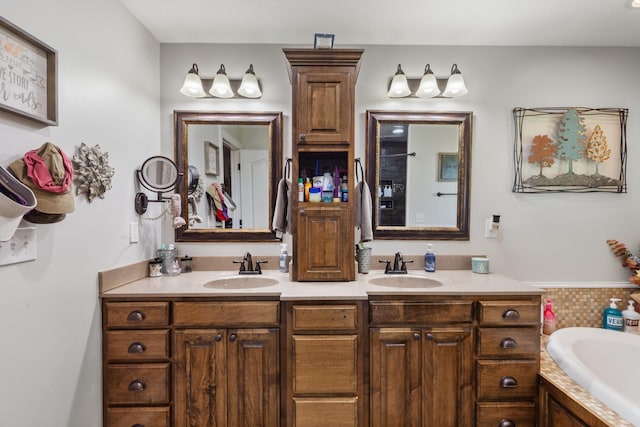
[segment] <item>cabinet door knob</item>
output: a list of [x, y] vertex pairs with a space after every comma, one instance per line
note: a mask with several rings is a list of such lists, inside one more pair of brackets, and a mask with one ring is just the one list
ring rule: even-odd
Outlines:
[[230, 342], [234, 342], [235, 341], [237, 337], [236, 334], [230, 334], [229, 339]]
[[500, 386], [503, 388], [515, 388], [517, 387], [517, 383], [516, 379], [510, 376], [504, 376], [500, 381]]
[[502, 314], [503, 319], [508, 320], [516, 320], [520, 319], [520, 316], [518, 311], [514, 309], [508, 309]]
[[127, 317], [127, 321], [139, 322], [140, 321], [144, 320], [146, 316], [145, 316], [144, 312], [138, 311], [139, 310], [135, 310], [131, 312], [130, 312], [128, 316]]
[[513, 349], [517, 348], [517, 341], [509, 337], [505, 337], [500, 343], [500, 347], [504, 349]]
[[306, 139], [306, 135], [305, 133], [301, 133], [299, 136], [300, 141], [305, 141]]
[[135, 342], [129, 345], [127, 352], [132, 354], [137, 353], [143, 353], [147, 350], [143, 343], [137, 342]]
[[426, 335], [426, 339], [430, 341], [433, 341], [434, 339], [434, 337], [432, 333], [427, 333]]
[[144, 382], [140, 380], [134, 380], [129, 384], [128, 389], [129, 391], [136, 392], [141, 392], [145, 390], [146, 386]]
[[509, 419], [502, 419], [499, 423], [497, 427], [516, 427], [516, 423], [513, 421]]
[[301, 216], [305, 216], [306, 214], [305, 210], [303, 208], [301, 211], [300, 209], [299, 215]]
[[223, 335], [219, 334], [215, 336], [215, 340], [216, 342], [220, 342], [222, 340], [222, 336]]
[[420, 338], [420, 334], [418, 333], [413, 333], [413, 339], [415, 340], [419, 340]]

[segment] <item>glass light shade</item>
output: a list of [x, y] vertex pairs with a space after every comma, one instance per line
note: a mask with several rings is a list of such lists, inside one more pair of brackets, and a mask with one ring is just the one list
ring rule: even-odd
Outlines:
[[230, 85], [230, 82], [226, 74], [225, 69], [223, 63], [215, 76], [211, 87], [209, 92], [212, 96], [220, 98], [232, 98], [234, 95]]
[[631, 6], [634, 8], [640, 8], [640, 0], [634, 0], [631, 2]]
[[437, 80], [432, 71], [429, 64], [425, 68], [425, 72], [420, 82], [419, 88], [416, 92], [416, 96], [422, 98], [431, 98], [439, 95], [440, 91]]
[[198, 66], [194, 63], [192, 67], [188, 73], [185, 79], [182, 87], [180, 91], [183, 95], [191, 97], [205, 97], [206, 94], [203, 88], [201, 80], [198, 73]]
[[387, 95], [392, 98], [405, 97], [410, 96], [411, 92], [409, 88], [408, 82], [404, 73], [401, 68], [401, 66], [399, 63], [396, 73], [393, 78]]
[[249, 68], [245, 74], [243, 78], [240, 86], [238, 90], [238, 94], [244, 97], [249, 98], [260, 98], [262, 95], [258, 81], [256, 77], [253, 68], [252, 63]]
[[461, 73], [456, 64], [453, 64], [451, 74], [447, 82], [447, 84], [443, 94], [444, 97], [459, 97], [467, 94], [468, 91], [465, 85], [464, 80]]

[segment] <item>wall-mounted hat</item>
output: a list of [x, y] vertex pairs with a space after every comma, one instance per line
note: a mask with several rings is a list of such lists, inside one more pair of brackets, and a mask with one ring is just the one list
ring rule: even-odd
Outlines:
[[18, 225], [24, 214], [35, 208], [36, 204], [35, 194], [18, 180], [4, 168], [0, 165], [0, 241], [7, 241], [13, 236]]
[[[37, 150], [32, 150], [26, 153], [23, 158], [15, 161], [9, 166], [10, 171], [16, 176], [19, 181], [35, 193], [37, 203], [35, 211], [31, 214], [25, 215], [25, 219], [37, 223], [46, 223], [57, 222], [64, 219], [65, 215], [74, 211], [74, 200], [71, 186], [73, 175], [73, 168], [71, 162], [63, 151], [48, 141]], [[42, 221], [43, 214], [48, 214], [51, 218], [47, 217]]]

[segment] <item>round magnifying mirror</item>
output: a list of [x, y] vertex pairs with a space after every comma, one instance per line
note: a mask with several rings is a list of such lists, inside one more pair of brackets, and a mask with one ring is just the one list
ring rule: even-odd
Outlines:
[[147, 159], [142, 166], [140, 176], [144, 184], [153, 190], [158, 191], [170, 189], [174, 187], [178, 179], [178, 170], [176, 165], [171, 159], [161, 156], [154, 156]]

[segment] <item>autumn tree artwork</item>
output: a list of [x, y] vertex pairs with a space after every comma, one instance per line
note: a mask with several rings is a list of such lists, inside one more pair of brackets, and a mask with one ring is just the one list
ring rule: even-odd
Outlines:
[[536, 109], [515, 108], [514, 113], [516, 136], [514, 155], [516, 175], [514, 182], [513, 192], [573, 191], [582, 192], [602, 191], [615, 192], [626, 192], [626, 127], [627, 109], [598, 109], [576, 108]]

